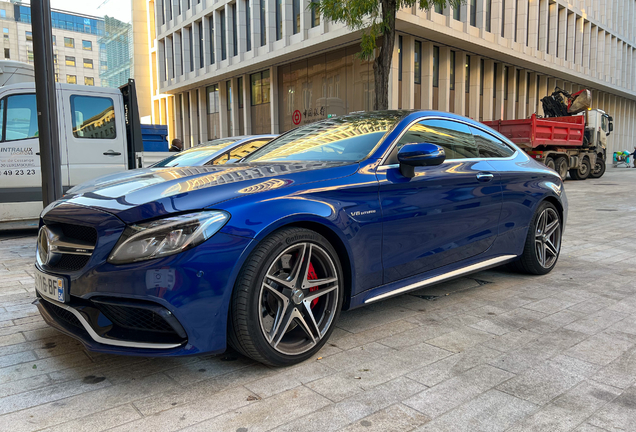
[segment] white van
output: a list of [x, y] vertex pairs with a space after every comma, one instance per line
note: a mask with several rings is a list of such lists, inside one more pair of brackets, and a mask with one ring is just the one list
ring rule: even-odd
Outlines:
[[[61, 168], [64, 192], [75, 185], [102, 175], [152, 164], [168, 156], [166, 152], [142, 153], [141, 133], [135, 133], [140, 128], [133, 80], [121, 89], [62, 84], [56, 84], [59, 138], [61, 157]], [[30, 81], [0, 87], [0, 222], [21, 221], [37, 219], [42, 209], [42, 193], [35, 84]], [[125, 112], [130, 105], [132, 124], [127, 124]], [[131, 91], [132, 97], [124, 97]]]

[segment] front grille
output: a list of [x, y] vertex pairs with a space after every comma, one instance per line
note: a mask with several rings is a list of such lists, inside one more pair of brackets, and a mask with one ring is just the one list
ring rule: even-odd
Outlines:
[[163, 317], [151, 310], [147, 309], [109, 304], [99, 303], [99, 307], [103, 314], [117, 325], [124, 328], [141, 331], [148, 331], [164, 333], [177, 334], [173, 328]]
[[91, 244], [91, 245], [95, 245], [97, 241], [97, 232], [94, 228], [85, 226], [78, 225], [64, 224], [57, 224], [56, 222], [55, 226], [58, 226], [62, 231], [65, 237], [69, 239], [75, 239], [87, 242]]
[[41, 301], [41, 303], [51, 315], [58, 319], [56, 320], [70, 325], [76, 327], [83, 329], [84, 328], [77, 317], [69, 311], [63, 308], [57, 306], [47, 301]]
[[64, 254], [56, 264], [49, 266], [51, 269], [71, 271], [76, 271], [81, 269], [87, 264], [90, 259], [90, 256], [82, 255], [78, 255]]

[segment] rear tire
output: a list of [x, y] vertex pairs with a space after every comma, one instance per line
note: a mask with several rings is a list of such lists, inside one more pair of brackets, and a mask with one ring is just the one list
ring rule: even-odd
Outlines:
[[555, 164], [555, 169], [561, 178], [562, 180], [566, 180], [567, 175], [568, 171], [568, 159], [565, 157], [560, 157], [556, 159]]
[[527, 236], [523, 252], [517, 261], [511, 263], [511, 267], [520, 272], [537, 275], [543, 275], [548, 273], [555, 267], [560, 253], [562, 229], [562, 222], [559, 212], [553, 204], [547, 201], [543, 201], [538, 207], [529, 227]]
[[555, 166], [556, 167], [554, 159], [551, 157], [547, 157], [546, 160], [545, 165], [549, 168], [553, 170], [555, 170]]
[[603, 176], [606, 170], [606, 163], [604, 159], [600, 157], [597, 157], [596, 162], [593, 169], [590, 173], [590, 177], [593, 178], [599, 178]]
[[245, 262], [237, 279], [230, 304], [228, 331], [228, 343], [241, 353], [259, 362], [273, 366], [288, 366], [304, 361], [321, 349], [333, 331], [342, 306], [344, 287], [343, 273], [336, 251], [324, 237], [313, 231], [301, 228], [284, 228], [272, 234], [260, 242]]
[[584, 180], [588, 178], [591, 172], [591, 164], [588, 157], [584, 157], [578, 169], [573, 169], [569, 170], [570, 175], [572, 179], [577, 180]]

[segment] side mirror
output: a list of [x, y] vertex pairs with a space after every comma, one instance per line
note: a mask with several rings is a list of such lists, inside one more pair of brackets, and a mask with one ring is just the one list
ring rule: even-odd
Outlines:
[[437, 145], [428, 143], [410, 143], [402, 146], [398, 152], [397, 156], [400, 166], [400, 172], [406, 177], [411, 178], [415, 176], [414, 167], [419, 166], [432, 166], [441, 164], [445, 159], [445, 152], [443, 148]]
[[614, 128], [613, 127], [613, 122], [610, 121], [608, 127], [609, 132], [612, 132]]

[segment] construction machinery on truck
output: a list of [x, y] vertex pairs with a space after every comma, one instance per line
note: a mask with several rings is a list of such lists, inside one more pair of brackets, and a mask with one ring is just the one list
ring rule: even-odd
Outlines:
[[514, 142], [536, 160], [557, 171], [563, 180], [569, 172], [571, 178], [575, 180], [583, 180], [589, 177], [599, 178], [605, 173], [607, 138], [613, 130], [613, 118], [602, 110], [591, 108], [591, 91], [584, 90], [571, 94], [557, 87], [552, 94], [543, 98], [544, 118], [535, 114], [526, 119], [487, 121], [483, 123], [496, 130]]

